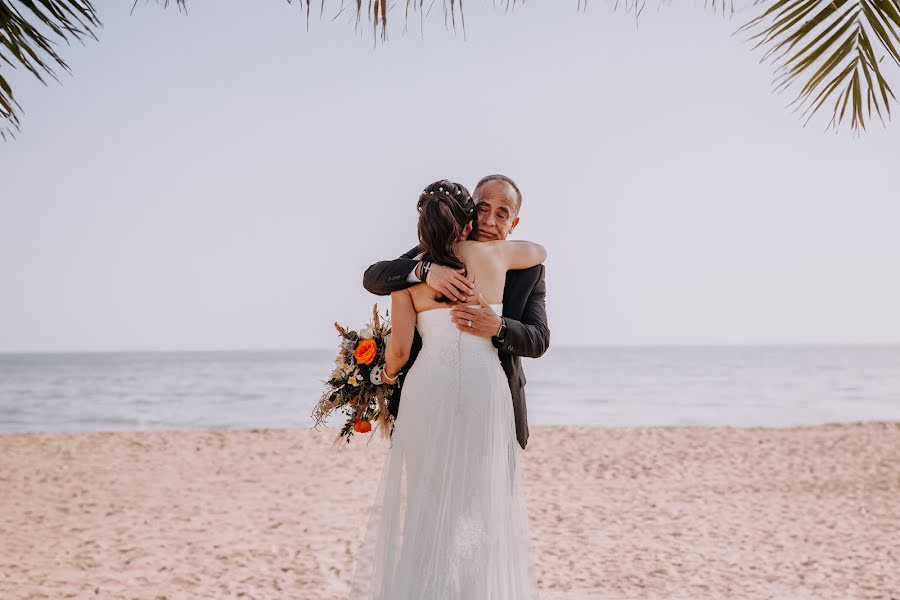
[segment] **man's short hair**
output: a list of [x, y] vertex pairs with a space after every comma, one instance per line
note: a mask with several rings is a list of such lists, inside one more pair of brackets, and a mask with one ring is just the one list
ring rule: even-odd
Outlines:
[[516, 204], [516, 214], [520, 210], [522, 202], [522, 194], [515, 182], [507, 176], [500, 174], [493, 174], [484, 177], [478, 182], [474, 189], [473, 195], [478, 196], [479, 189], [485, 184], [494, 181], [499, 181], [504, 183], [511, 187], [514, 192]]

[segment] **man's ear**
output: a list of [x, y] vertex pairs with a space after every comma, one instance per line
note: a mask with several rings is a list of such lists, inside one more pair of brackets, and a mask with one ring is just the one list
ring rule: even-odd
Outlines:
[[510, 229], [510, 234], [514, 230], [519, 223], [519, 218], [517, 215], [513, 220]]

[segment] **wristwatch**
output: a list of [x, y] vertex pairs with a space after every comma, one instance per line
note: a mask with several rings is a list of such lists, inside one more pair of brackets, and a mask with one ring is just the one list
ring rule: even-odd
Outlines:
[[504, 340], [507, 330], [507, 326], [505, 320], [505, 318], [501, 317], [501, 325], [497, 333], [494, 337], [498, 342], [502, 342]]

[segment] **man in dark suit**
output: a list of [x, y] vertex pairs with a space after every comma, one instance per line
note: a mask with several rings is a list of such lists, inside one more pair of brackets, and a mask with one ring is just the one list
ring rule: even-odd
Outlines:
[[[480, 310], [464, 305], [475, 302], [473, 284], [461, 273], [451, 268], [418, 260], [421, 249], [417, 246], [397, 259], [373, 264], [364, 273], [364, 287], [373, 294], [387, 295], [424, 281], [449, 298], [464, 303], [455, 306], [451, 312], [452, 319], [459, 329], [478, 336], [489, 337], [498, 349], [500, 360], [508, 379], [512, 394], [517, 440], [524, 450], [529, 436], [524, 388], [526, 381], [520, 357], [536, 358], [542, 356], [549, 346], [549, 334], [545, 306], [545, 269], [543, 265], [507, 273], [503, 302], [503, 315], [498, 315], [482, 300]], [[477, 241], [505, 240], [518, 223], [522, 199], [521, 193], [513, 180], [501, 175], [489, 175], [478, 183], [473, 193], [478, 217]], [[403, 381], [402, 376], [389, 402], [389, 412], [397, 417]], [[416, 332], [409, 360], [401, 372], [406, 373], [415, 361], [422, 344], [420, 336]]]

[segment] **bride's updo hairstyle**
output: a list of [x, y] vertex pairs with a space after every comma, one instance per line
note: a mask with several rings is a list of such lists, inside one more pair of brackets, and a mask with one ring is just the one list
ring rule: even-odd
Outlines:
[[465, 268], [464, 264], [454, 251], [454, 245], [458, 242], [468, 223], [473, 223], [473, 232], [477, 224], [475, 203], [470, 193], [463, 185], [445, 180], [440, 180], [426, 187], [419, 198], [417, 206], [419, 212], [418, 231], [420, 246], [424, 253], [425, 260], [457, 269]]

